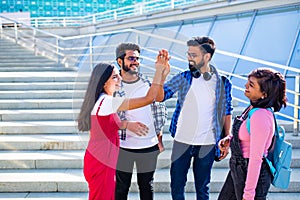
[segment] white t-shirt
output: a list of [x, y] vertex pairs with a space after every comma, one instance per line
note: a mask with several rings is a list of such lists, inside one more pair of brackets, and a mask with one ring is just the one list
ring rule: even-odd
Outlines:
[[[156, 134], [154, 125], [154, 121], [150, 105], [148, 105], [137, 109], [131, 110], [126, 111], [126, 116], [127, 120], [132, 121], [136, 121], [140, 122], [144, 124], [149, 128], [149, 132], [144, 136], [138, 136], [134, 133], [130, 131], [127, 128], [126, 133], [126, 139], [124, 140], [120, 140], [120, 146], [124, 148], [132, 149], [136, 149], [152, 147], [158, 143], [157, 135]], [[144, 83], [141, 79], [136, 82], [132, 83], [127, 83], [123, 82], [123, 88], [122, 88], [125, 92], [125, 97], [128, 98], [133, 98], [146, 96], [147, 93], [150, 87], [148, 83]]]
[[176, 141], [188, 144], [195, 145], [206, 145], [215, 144], [216, 141], [214, 132], [213, 121], [215, 118], [214, 114], [216, 97], [215, 95], [216, 85], [216, 75], [213, 75], [209, 81], [204, 80], [202, 76], [198, 78], [193, 78], [191, 86], [187, 94], [181, 111], [178, 120], [177, 126], [177, 130], [175, 136]]
[[118, 109], [124, 100], [126, 98], [122, 97], [114, 97], [106, 94], [102, 94], [99, 98], [95, 104], [93, 109], [91, 113], [91, 115], [96, 115], [99, 105], [103, 98], [104, 98], [103, 102], [102, 103], [101, 108], [99, 111], [98, 115], [101, 116], [106, 116], [117, 112]]

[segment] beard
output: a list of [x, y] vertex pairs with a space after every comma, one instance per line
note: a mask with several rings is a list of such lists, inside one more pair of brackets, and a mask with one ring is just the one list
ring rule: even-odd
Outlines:
[[190, 68], [195, 68], [199, 70], [200, 70], [200, 68], [204, 66], [204, 62], [203, 59], [200, 63], [196, 64], [195, 61], [189, 60], [189, 68], [192, 69]]
[[128, 67], [128, 65], [124, 65], [124, 62], [122, 68], [125, 72], [126, 72], [133, 75], [134, 74], [138, 74], [139, 70], [138, 65], [135, 66], [137, 66], [136, 69], [137, 70], [133, 70], [129, 68], [133, 65], [131, 63]]
[[195, 68], [199, 70], [200, 70], [200, 68], [204, 66], [204, 62], [203, 59], [200, 63], [196, 64], [195, 61], [191, 60], [189, 60], [189, 67], [192, 68], [190, 67]]

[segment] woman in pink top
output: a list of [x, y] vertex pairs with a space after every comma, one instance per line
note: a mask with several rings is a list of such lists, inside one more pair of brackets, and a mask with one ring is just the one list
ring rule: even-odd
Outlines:
[[[119, 88], [121, 81], [121, 77], [116, 67], [110, 64], [102, 63], [96, 65], [92, 72], [91, 76], [78, 119], [78, 129], [81, 131], [90, 131], [90, 137], [84, 158], [84, 167], [83, 172], [89, 187], [89, 200], [114, 200], [116, 180], [115, 178], [116, 170], [116, 166], [119, 150], [119, 143], [118, 130], [126, 128], [127, 124], [126, 123], [122, 124], [116, 112], [119, 111], [133, 109], [145, 106], [153, 102], [159, 95], [159, 91], [163, 84], [170, 70], [168, 62], [169, 58], [167, 51], [162, 50], [157, 57], [156, 65], [156, 71], [150, 88], [146, 96], [144, 97], [129, 99], [113, 97], [114, 92]], [[146, 127], [142, 130], [147, 131]]]
[[[270, 69], [260, 68], [251, 72], [248, 76], [248, 80], [245, 86], [245, 95], [250, 101], [250, 106], [239, 116], [234, 121], [232, 131], [232, 135], [221, 140], [219, 144], [220, 148], [224, 150], [231, 148], [230, 169], [225, 182], [219, 195], [218, 200], [265, 200], [272, 180], [272, 176], [268, 166], [263, 156], [268, 154], [268, 148], [270, 147], [275, 130], [274, 118], [272, 112], [266, 108], [272, 108], [276, 112], [286, 105], [286, 82], [280, 73]], [[248, 116], [248, 112], [253, 108], [263, 108], [254, 112], [250, 119], [250, 134], [246, 127], [246, 120]]]

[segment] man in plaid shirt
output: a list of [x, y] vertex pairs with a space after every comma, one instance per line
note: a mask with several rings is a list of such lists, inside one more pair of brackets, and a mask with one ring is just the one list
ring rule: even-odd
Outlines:
[[[137, 109], [118, 113], [122, 121], [125, 125], [126, 129], [120, 130], [120, 151], [118, 160], [116, 176], [117, 180], [116, 191], [116, 200], [120, 200], [127, 199], [132, 176], [134, 163], [136, 164], [138, 185], [140, 190], [140, 200], [153, 200], [153, 178], [156, 167], [157, 159], [159, 152], [163, 151], [162, 136], [162, 130], [167, 117], [167, 111], [164, 103], [158, 102], [154, 102], [147, 106]], [[138, 45], [131, 43], [121, 43], [116, 49], [116, 56], [117, 62], [121, 69], [120, 73], [122, 77], [121, 88], [116, 94], [116, 96], [124, 96], [128, 98], [140, 97], [145, 95], [150, 87], [150, 82], [139, 73], [139, 65], [141, 60], [140, 55], [140, 48]]]
[[193, 168], [194, 178], [197, 200], [205, 200], [209, 199], [209, 186], [212, 166], [215, 159], [221, 160], [228, 154], [228, 150], [220, 151], [217, 144], [221, 137], [222, 132], [226, 135], [230, 134], [232, 113], [231, 82], [224, 76], [219, 75], [217, 69], [209, 63], [215, 51], [215, 45], [213, 40], [208, 37], [196, 37], [187, 42], [188, 49], [187, 54], [189, 65], [189, 69], [176, 75], [170, 80], [164, 84], [163, 88], [156, 100], [163, 101], [173, 97], [174, 93], [178, 93], [178, 99], [169, 130], [174, 138], [172, 153], [171, 158], [172, 162], [171, 167], [171, 192], [173, 200], [184, 200], [184, 190], [187, 179], [187, 175], [193, 158]]

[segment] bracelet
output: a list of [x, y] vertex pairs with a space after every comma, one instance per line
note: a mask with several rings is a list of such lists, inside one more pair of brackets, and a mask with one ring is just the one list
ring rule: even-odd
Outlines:
[[152, 85], [164, 86], [162, 85], [164, 84], [158, 83], [152, 83]]
[[232, 134], [228, 134], [230, 135], [225, 136], [229, 138], [230, 141], [233, 137], [233, 135]]

